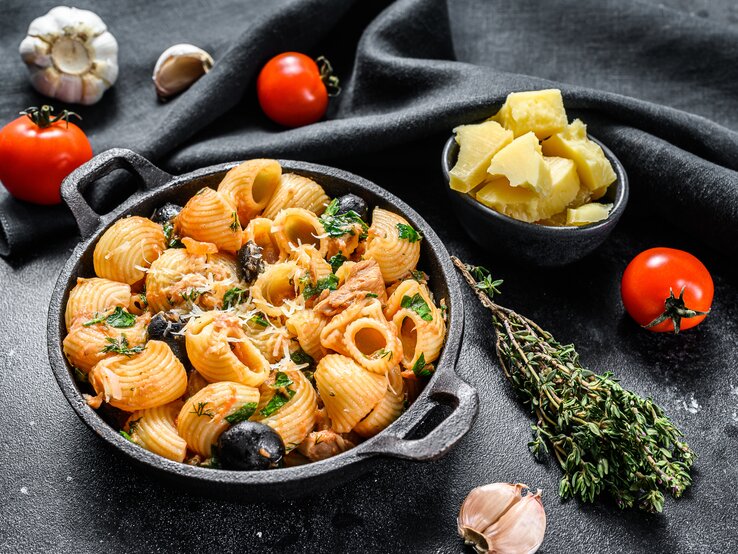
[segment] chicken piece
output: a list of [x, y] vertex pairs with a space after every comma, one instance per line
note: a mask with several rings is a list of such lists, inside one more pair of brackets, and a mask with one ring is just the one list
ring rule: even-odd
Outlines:
[[384, 281], [379, 266], [375, 260], [370, 259], [359, 262], [351, 268], [349, 275], [343, 285], [333, 292], [324, 291], [324, 295], [314, 307], [315, 312], [327, 317], [331, 317], [344, 310], [356, 300], [366, 298], [367, 294], [375, 295], [383, 305], [387, 299]]
[[312, 432], [306, 437], [298, 447], [299, 452], [312, 461], [318, 461], [326, 459], [341, 453], [355, 446], [352, 442], [346, 439], [330, 429], [326, 430]]

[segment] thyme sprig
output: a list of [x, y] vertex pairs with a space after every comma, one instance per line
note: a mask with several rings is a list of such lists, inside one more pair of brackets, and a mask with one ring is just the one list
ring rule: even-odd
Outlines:
[[558, 491], [563, 498], [576, 497], [589, 503], [602, 493], [609, 493], [621, 508], [637, 506], [649, 512], [662, 512], [665, 491], [678, 499], [691, 484], [690, 470], [696, 456], [686, 443], [680, 440], [682, 434], [654, 401], [624, 389], [610, 372], [598, 374], [584, 368], [573, 345], [562, 345], [548, 332], [529, 319], [494, 302], [492, 296], [499, 293], [500, 281], [492, 281], [489, 271], [465, 264], [453, 256], [453, 262], [474, 290], [482, 304], [492, 312], [492, 319], [497, 334], [496, 349], [501, 366], [508, 380], [538, 421], [531, 426], [534, 438], [528, 445], [537, 458], [551, 451], [564, 471]]

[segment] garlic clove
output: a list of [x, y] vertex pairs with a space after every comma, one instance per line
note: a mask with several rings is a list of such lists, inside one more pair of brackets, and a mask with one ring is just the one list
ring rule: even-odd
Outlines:
[[33, 86], [36, 90], [44, 90], [48, 96], [54, 97], [59, 86], [60, 80], [60, 73], [53, 67], [47, 67], [49, 68], [41, 69], [35, 68], [31, 70], [30, 79]]
[[540, 489], [534, 494], [528, 494], [516, 503], [491, 526], [484, 533], [491, 550], [495, 552], [514, 554], [528, 554], [536, 552], [543, 542], [546, 526], [546, 516], [540, 499], [541, 493]]
[[541, 490], [533, 495], [525, 484], [495, 483], [473, 489], [468, 495], [461, 507], [458, 519], [458, 531], [467, 544], [472, 544], [479, 553], [492, 552], [499, 554], [529, 554], [536, 552], [543, 540], [546, 524], [545, 512], [540, 499]]
[[156, 63], [152, 77], [158, 94], [162, 98], [167, 98], [175, 95], [185, 90], [211, 69], [214, 63], [213, 59], [207, 52], [196, 46], [189, 44], [178, 44], [169, 48], [162, 53]]
[[83, 91], [82, 79], [77, 75], [71, 75], [60, 72], [59, 85], [56, 91], [56, 98], [57, 98], [65, 102], [79, 102]]
[[101, 98], [105, 90], [105, 86], [101, 79], [95, 75], [88, 73], [82, 77], [83, 89], [81, 100], [81, 103], [85, 105], [90, 105], [98, 102]]
[[37, 37], [27, 36], [21, 43], [19, 47], [19, 52], [24, 63], [32, 64], [36, 67], [44, 68], [49, 67], [52, 63], [50, 55], [51, 49], [49, 44]]

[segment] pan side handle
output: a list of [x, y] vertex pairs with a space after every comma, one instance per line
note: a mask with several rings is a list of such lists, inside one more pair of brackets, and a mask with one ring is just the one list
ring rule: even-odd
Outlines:
[[101, 218], [103, 214], [98, 214], [87, 202], [83, 196], [84, 192], [93, 182], [117, 169], [125, 169], [139, 177], [145, 190], [156, 188], [171, 180], [172, 176], [156, 166], [140, 155], [128, 149], [116, 148], [105, 151], [94, 157], [67, 176], [61, 185], [61, 195], [73, 214], [83, 240], [89, 238], [101, 224]]

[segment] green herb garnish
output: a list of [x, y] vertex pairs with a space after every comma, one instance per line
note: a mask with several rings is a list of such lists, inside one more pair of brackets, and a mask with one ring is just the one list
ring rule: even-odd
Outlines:
[[350, 210], [342, 214], [338, 213], [339, 208], [338, 199], [333, 199], [326, 208], [325, 212], [320, 216], [320, 221], [326, 233], [330, 237], [341, 237], [347, 234], [354, 235], [354, 227], [358, 224], [362, 230], [362, 237], [368, 230], [368, 226], [355, 211]]
[[373, 293], [369, 292], [371, 293], [366, 293], [365, 298], [378, 298], [378, 295], [375, 293]]
[[266, 327], [269, 326], [269, 323], [261, 313], [260, 313], [253, 315], [249, 320], [249, 322], [251, 322], [262, 327]]
[[528, 445], [537, 458], [551, 451], [564, 472], [558, 491], [563, 498], [575, 497], [591, 503], [602, 493], [609, 493], [621, 508], [637, 506], [649, 512], [662, 512], [665, 491], [678, 499], [691, 484], [690, 470], [696, 455], [681, 438], [682, 433], [651, 398], [644, 398], [623, 388], [609, 371], [599, 375], [582, 366], [574, 345], [562, 345], [548, 332], [526, 317], [493, 302], [493, 295], [499, 294], [499, 283], [490, 279], [488, 270], [463, 264], [460, 260], [453, 258], [454, 263], [474, 290], [483, 305], [492, 312], [492, 320], [497, 336], [496, 348], [501, 367], [510, 383], [538, 421], [532, 425], [533, 439]]
[[111, 337], [106, 337], [106, 342], [108, 343], [101, 351], [101, 353], [108, 353], [112, 352], [130, 357], [141, 352], [145, 349], [145, 345], [139, 345], [131, 347], [126, 336], [121, 333], [120, 339], [116, 339]]
[[89, 381], [88, 375], [83, 372], [78, 368], [77, 367], [73, 367], [76, 380], [82, 383], [88, 383]]
[[305, 286], [303, 290], [303, 297], [307, 300], [320, 294], [324, 290], [336, 290], [338, 285], [338, 278], [335, 274], [331, 274], [319, 280], [315, 285], [309, 282]]
[[174, 226], [171, 221], [167, 221], [162, 225], [165, 237], [166, 247], [169, 248], [183, 248], [184, 246], [180, 239], [174, 232]]
[[119, 433], [122, 436], [127, 440], [132, 443], [137, 444], [134, 440], [131, 434], [123, 430], [120, 430]]
[[203, 293], [195, 288], [191, 288], [185, 292], [181, 295], [184, 301], [188, 301], [194, 304], [201, 295]]
[[264, 417], [269, 417], [287, 403], [296, 393], [296, 391], [289, 389], [285, 389], [286, 394], [280, 391], [277, 391], [264, 408], [260, 410], [260, 414]]
[[275, 377], [275, 382], [269, 386], [273, 388], [278, 388], [276, 389], [287, 387], [293, 384], [293, 382], [289, 376], [285, 372], [278, 371]]
[[424, 272], [419, 270], [411, 270], [411, 275], [413, 279], [420, 283], [422, 283], [426, 282], [426, 276]]
[[432, 365], [426, 366], [426, 362], [425, 360], [424, 353], [421, 353], [412, 368], [413, 373], [418, 377], [428, 377], [432, 375]]
[[207, 402], [199, 402], [195, 405], [193, 410], [189, 413], [193, 413], [199, 416], [206, 416], [211, 419], [216, 415], [211, 409], [206, 408], [206, 406], [211, 403], [206, 401]]
[[244, 302], [247, 290], [237, 287], [233, 287], [225, 292], [223, 299], [223, 310], [234, 307]]
[[330, 258], [328, 261], [331, 266], [333, 274], [340, 268], [347, 259], [343, 254], [339, 253]]
[[96, 315], [93, 319], [88, 321], [83, 324], [84, 327], [88, 327], [98, 323], [105, 323], [116, 328], [131, 328], [135, 323], [135, 316], [120, 307], [116, 307], [114, 312], [108, 316], [96, 314]]
[[411, 297], [406, 295], [404, 295], [401, 300], [401, 307], [410, 309], [414, 311], [425, 321], [432, 321], [433, 318], [429, 306], [420, 294], [417, 293]]
[[393, 355], [392, 351], [387, 350], [383, 348], [378, 350], [367, 356], [370, 359], [376, 360], [379, 359], [387, 358], [391, 361]]
[[232, 425], [248, 420], [252, 416], [255, 411], [257, 407], [257, 403], [253, 402], [245, 404], [235, 412], [230, 415], [225, 417], [225, 420]]
[[237, 212], [236, 213], [235, 211], [231, 213], [232, 221], [229, 227], [233, 232], [237, 232], [241, 230], [241, 227]]
[[398, 222], [397, 227], [400, 239], [404, 239], [411, 243], [419, 242], [422, 238], [422, 235], [411, 226], [407, 224], [399, 223]]
[[298, 365], [308, 364], [313, 365], [315, 362], [313, 358], [301, 349], [298, 349], [290, 354], [290, 359], [291, 357], [292, 362]]

